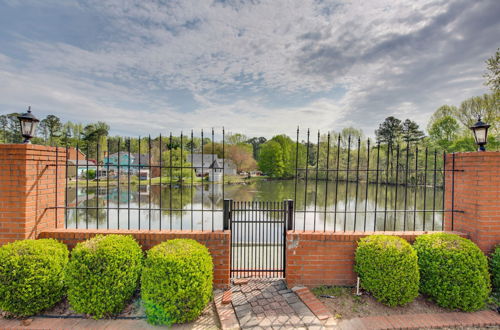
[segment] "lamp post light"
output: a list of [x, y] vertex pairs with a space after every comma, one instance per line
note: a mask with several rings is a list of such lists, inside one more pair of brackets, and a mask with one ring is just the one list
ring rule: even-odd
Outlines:
[[485, 123], [481, 121], [481, 117], [479, 116], [477, 122], [472, 126], [470, 128], [473, 132], [476, 144], [479, 146], [477, 151], [486, 151], [485, 146], [487, 142], [487, 132], [490, 125], [486, 124]]
[[25, 113], [19, 116], [18, 117], [20, 123], [21, 131], [22, 135], [25, 139], [23, 143], [26, 144], [31, 144], [30, 139], [35, 136], [36, 129], [39, 122], [39, 121], [31, 112], [31, 108], [29, 105], [27, 113]]

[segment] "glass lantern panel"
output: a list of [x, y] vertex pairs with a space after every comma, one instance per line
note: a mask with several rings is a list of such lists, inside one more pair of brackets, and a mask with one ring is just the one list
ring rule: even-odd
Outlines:
[[475, 133], [476, 138], [476, 142], [479, 144], [485, 143], [486, 141], [486, 133], [487, 129], [485, 128], [477, 128], [474, 133]]

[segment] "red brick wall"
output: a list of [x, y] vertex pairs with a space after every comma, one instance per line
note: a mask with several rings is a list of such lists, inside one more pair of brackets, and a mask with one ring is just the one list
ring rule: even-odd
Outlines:
[[86, 240], [98, 234], [111, 234], [132, 235], [141, 245], [146, 250], [160, 243], [169, 239], [180, 238], [191, 238], [206, 246], [209, 250], [212, 256], [214, 265], [214, 286], [218, 288], [225, 288], [229, 286], [230, 280], [230, 231], [217, 231], [213, 232], [197, 231], [153, 231], [115, 230], [96, 230], [74, 229], [53, 229], [41, 232], [38, 238], [54, 238], [66, 244], [71, 249], [79, 242]]
[[[454, 180], [454, 209], [463, 211], [463, 213], [454, 212], [453, 219], [451, 212], [445, 215], [446, 229], [467, 233], [471, 239], [486, 253], [491, 252], [495, 245], [500, 244], [500, 152], [471, 152], [451, 154], [447, 155], [445, 165], [447, 170], [453, 169], [453, 156], [455, 160], [455, 165]], [[452, 190], [453, 172], [447, 171], [446, 177], [445, 208], [452, 210]]]
[[429, 232], [417, 231], [413, 232], [308, 232], [287, 231], [286, 263], [287, 261], [285, 277], [287, 284], [290, 287], [301, 285], [313, 287], [324, 285], [355, 285], [357, 276], [354, 270], [354, 256], [358, 240], [364, 237], [375, 234], [395, 235], [403, 238], [412, 243], [416, 237]]
[[[0, 148], [0, 245], [20, 239], [35, 238], [40, 231], [50, 228], [62, 227], [64, 223], [64, 209], [59, 209], [56, 213], [56, 199], [60, 206], [64, 205], [65, 189], [64, 190], [65, 174], [66, 152], [64, 148], [59, 148], [25, 144], [2, 144]], [[60, 166], [56, 168], [56, 161]]]

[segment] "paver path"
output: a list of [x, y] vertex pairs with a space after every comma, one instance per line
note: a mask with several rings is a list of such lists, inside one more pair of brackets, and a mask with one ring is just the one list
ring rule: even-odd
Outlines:
[[239, 322], [242, 329], [284, 329], [288, 328], [299, 329], [323, 329], [323, 324], [299, 298], [293, 291], [287, 289], [283, 280], [269, 279], [252, 279], [246, 284], [232, 286], [232, 303]]

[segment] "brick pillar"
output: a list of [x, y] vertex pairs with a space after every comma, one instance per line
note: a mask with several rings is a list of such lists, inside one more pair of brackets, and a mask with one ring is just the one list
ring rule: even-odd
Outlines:
[[0, 149], [0, 245], [20, 239], [34, 239], [43, 230], [54, 228], [60, 228], [64, 226], [64, 208], [55, 209], [56, 200], [59, 206], [64, 205], [65, 191], [66, 149], [53, 147], [25, 144], [1, 144]]
[[454, 164], [455, 172], [447, 171], [446, 176], [445, 206], [449, 210], [454, 209], [464, 212], [446, 213], [445, 218], [445, 229], [467, 233], [470, 239], [476, 243], [485, 253], [491, 252], [495, 245], [500, 244], [500, 152], [470, 152], [450, 154], [446, 156], [445, 169], [452, 170]]

